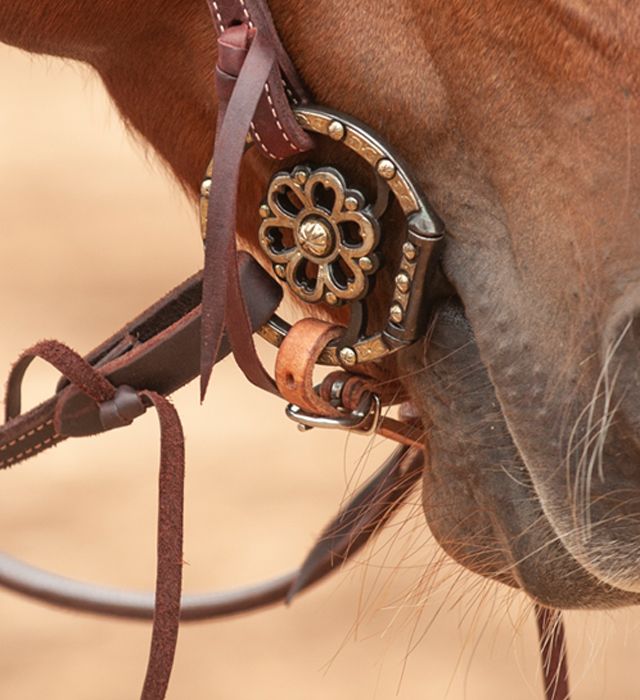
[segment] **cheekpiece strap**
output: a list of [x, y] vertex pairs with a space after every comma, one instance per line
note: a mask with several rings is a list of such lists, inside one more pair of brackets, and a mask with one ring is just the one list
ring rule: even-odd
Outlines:
[[[308, 97], [303, 85], [279, 37], [268, 9], [262, 0], [208, 0], [219, 40], [218, 51], [217, 82], [226, 82], [231, 89], [240, 72], [246, 51], [237, 50], [237, 33], [243, 25], [252, 33], [259, 32], [274, 50], [276, 62], [265, 84], [252, 121], [250, 133], [262, 153], [273, 160], [280, 160], [309, 150], [314, 146], [311, 137], [300, 127], [290, 105], [307, 104]], [[225, 95], [218, 95], [224, 101]]]

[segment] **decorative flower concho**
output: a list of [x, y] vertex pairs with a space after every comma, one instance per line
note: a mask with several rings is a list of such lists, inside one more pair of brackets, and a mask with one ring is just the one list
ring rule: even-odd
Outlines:
[[259, 244], [272, 262], [276, 275], [287, 283], [292, 291], [302, 300], [313, 303], [324, 301], [334, 306], [363, 298], [369, 290], [369, 277], [378, 268], [378, 260], [374, 252], [380, 237], [379, 224], [361, 193], [347, 187], [343, 176], [335, 168], [325, 167], [313, 170], [306, 166], [298, 166], [291, 172], [278, 172], [270, 182], [266, 203], [261, 206], [260, 213], [263, 220], [259, 230]]

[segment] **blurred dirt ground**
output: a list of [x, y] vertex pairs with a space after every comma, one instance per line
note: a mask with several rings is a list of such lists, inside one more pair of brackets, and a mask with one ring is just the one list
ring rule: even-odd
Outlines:
[[[123, 130], [98, 81], [84, 68], [0, 47], [0, 250], [3, 341], [0, 347], [1, 375], [20, 351], [39, 338], [56, 337], [85, 352], [199, 266], [201, 249], [194, 211], [157, 163]], [[296, 601], [292, 607], [219, 622], [183, 626], [169, 698], [378, 700], [540, 698], [533, 623], [525, 599], [462, 573], [439, 553], [427, 534], [416, 502], [355, 565]], [[388, 447], [326, 433], [300, 435], [283, 415], [281, 403], [250, 388], [229, 362], [217, 370], [209, 400], [200, 408], [194, 386], [175, 396], [188, 438], [185, 586], [192, 592], [256, 580], [296, 564], [347, 491], [374, 469]], [[95, 439], [70, 442], [3, 474], [0, 495], [0, 547], [28, 561], [70, 575], [115, 585], [148, 588], [153, 585], [157, 430], [153, 414], [130, 428]], [[150, 633], [149, 625], [107, 620], [55, 609], [0, 591], [0, 697], [14, 700], [57, 699], [109, 700], [136, 697], [142, 681]], [[570, 615], [570, 646], [576, 700], [637, 697], [638, 613], [626, 612]], [[39, 365], [30, 373], [27, 396], [31, 404], [50, 394], [56, 375]]]

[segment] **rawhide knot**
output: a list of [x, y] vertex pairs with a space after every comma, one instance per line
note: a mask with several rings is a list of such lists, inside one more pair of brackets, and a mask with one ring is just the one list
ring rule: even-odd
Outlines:
[[113, 399], [102, 402], [99, 406], [99, 410], [100, 422], [105, 430], [109, 430], [131, 424], [135, 418], [145, 413], [147, 407], [136, 390], [127, 385], [122, 385], [116, 388]]

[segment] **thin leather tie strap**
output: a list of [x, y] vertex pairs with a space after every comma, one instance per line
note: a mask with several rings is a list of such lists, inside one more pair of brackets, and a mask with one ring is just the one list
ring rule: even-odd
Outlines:
[[[279, 347], [275, 365], [275, 374], [279, 393], [283, 398], [312, 415], [332, 418], [340, 415], [340, 410], [330, 402], [330, 395], [334, 377], [343, 375], [340, 403], [342, 408], [352, 412], [365, 396], [374, 394], [379, 396], [374, 378], [352, 373], [332, 373], [326, 377], [318, 391], [314, 383], [313, 374], [319, 355], [328, 343], [340, 336], [343, 331], [340, 327], [318, 319], [304, 318], [293, 325]], [[380, 435], [405, 445], [421, 447], [424, 441], [424, 431], [419, 422], [411, 420], [398, 420], [386, 415], [380, 415], [374, 430]], [[393, 400], [394, 393], [385, 386], [384, 394]]]
[[[299, 125], [290, 105], [290, 99], [295, 105], [308, 103], [308, 96], [291, 60], [283, 46], [266, 3], [262, 0], [209, 0], [214, 25], [218, 34], [222, 35], [237, 30], [239, 25], [258, 30], [273, 48], [276, 56], [276, 64], [269, 74], [255, 111], [251, 125], [251, 134], [258, 150], [262, 155], [271, 159], [278, 160], [310, 150], [314, 144], [312, 136]], [[219, 43], [218, 67], [227, 74], [223, 82], [231, 84], [239, 72], [238, 60], [242, 53], [233, 52], [235, 61], [228, 61], [222, 54], [223, 44]], [[226, 95], [228, 101], [228, 92], [218, 95], [219, 100]], [[220, 88], [220, 74], [216, 79]]]
[[157, 564], [152, 639], [141, 700], [159, 700], [165, 697], [174, 660], [179, 626], [182, 582], [183, 548], [184, 477], [185, 463], [184, 435], [178, 414], [172, 404], [162, 395], [149, 391], [143, 391], [139, 393], [154, 404], [159, 419], [161, 436], [157, 536]]
[[[216, 139], [215, 166], [212, 175], [205, 249], [205, 264], [203, 281], [201, 357], [200, 362], [200, 392], [203, 400], [226, 324], [232, 347], [235, 353], [233, 333], [235, 329], [235, 342], [246, 342], [244, 330], [248, 327], [244, 305], [240, 307], [240, 315], [229, 321], [227, 299], [231, 296], [242, 297], [238, 281], [235, 246], [237, 195], [240, 166], [247, 134], [259, 99], [270, 71], [274, 67], [276, 59], [274, 50], [260, 32], [255, 32], [230, 100], [225, 110], [225, 116]], [[244, 352], [238, 355], [241, 365], [252, 381], [262, 388], [272, 391], [276, 389], [257, 358], [251, 340]], [[234, 268], [230, 275], [230, 266]]]
[[179, 622], [182, 569], [184, 467], [184, 437], [177, 413], [167, 399], [155, 392], [144, 390], [137, 392], [129, 387], [122, 386], [117, 388], [75, 351], [58, 341], [50, 340], [40, 342], [25, 352], [16, 363], [17, 372], [21, 374], [35, 357], [40, 357], [51, 364], [88, 397], [100, 405], [101, 416], [110, 428], [130, 421], [126, 412], [132, 408], [138, 415], [145, 410], [146, 405], [154, 405], [159, 416], [161, 435], [157, 556], [155, 607], [150, 654], [141, 699], [146, 700], [161, 700], [165, 697], [175, 653]]
[[546, 700], [570, 700], [569, 677], [567, 659], [566, 638], [563, 620], [561, 611], [545, 607], [535, 603], [535, 611], [539, 642], [540, 656], [545, 696]]

